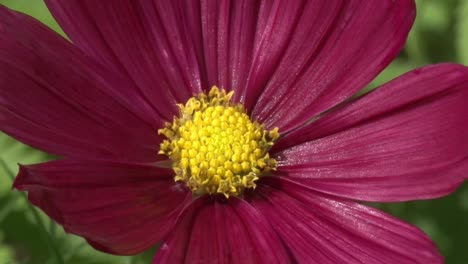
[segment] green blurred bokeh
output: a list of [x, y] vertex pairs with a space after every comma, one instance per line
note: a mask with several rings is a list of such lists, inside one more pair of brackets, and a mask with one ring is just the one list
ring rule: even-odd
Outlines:
[[[28, 164], [52, 159], [47, 154], [37, 151], [14, 140], [0, 133], [0, 161], [4, 161], [8, 168], [0, 167], [0, 264], [12, 264], [21, 263], [30, 264], [55, 263], [54, 250], [58, 251], [67, 264], [85, 264], [89, 263], [114, 264], [137, 264], [150, 263], [155, 249], [134, 257], [125, 257], [113, 256], [96, 251], [86, 244], [83, 239], [72, 235], [66, 235], [61, 228], [50, 221], [47, 217], [37, 210], [33, 211], [25, 199], [24, 195], [11, 190], [11, 177], [17, 170], [17, 163]], [[399, 56], [366, 90], [370, 89], [403, 73], [420, 66], [428, 64], [447, 61], [468, 64], [468, 0], [418, 0], [417, 18], [404, 50]], [[421, 228], [434, 239], [449, 264], [468, 264], [468, 225], [466, 225], [468, 217], [468, 187], [466, 183], [455, 193], [442, 199], [394, 204], [378, 204], [374, 205]], [[0, 0], [0, 4], [30, 14], [61, 34], [63, 33], [49, 13], [42, 0]], [[35, 213], [39, 213], [43, 228], [38, 225]], [[47, 237], [52, 238], [54, 242], [52, 247]]]

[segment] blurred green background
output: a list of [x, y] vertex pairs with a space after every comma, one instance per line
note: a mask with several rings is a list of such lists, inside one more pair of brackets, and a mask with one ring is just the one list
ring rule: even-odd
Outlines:
[[[17, 163], [28, 164], [47, 160], [51, 157], [18, 142], [0, 132], [0, 264], [14, 264], [18, 263], [31, 264], [55, 264], [58, 256], [67, 264], [144, 264], [151, 263], [151, 258], [154, 253], [154, 248], [143, 254], [132, 257], [121, 257], [108, 255], [94, 250], [80, 238], [72, 235], [65, 235], [61, 227], [56, 225], [40, 212], [34, 209], [27, 203], [23, 194], [11, 190], [12, 177], [17, 173]], [[380, 84], [414, 68], [427, 64], [447, 61], [468, 64], [468, 0], [417, 0], [417, 18], [403, 52], [366, 90], [373, 88]], [[468, 264], [468, 218], [468, 184], [464, 184], [456, 193], [442, 199], [395, 204], [373, 204], [378, 207], [420, 227], [434, 239], [449, 264]], [[42, 0], [0, 0], [0, 3], [33, 16], [57, 31], [63, 34], [46, 8]]]

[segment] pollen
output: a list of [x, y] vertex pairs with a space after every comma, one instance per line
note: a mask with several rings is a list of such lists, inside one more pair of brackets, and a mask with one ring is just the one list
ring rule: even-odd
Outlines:
[[268, 151], [279, 137], [278, 129], [266, 130], [264, 126], [255, 121], [251, 120], [242, 104], [235, 104], [231, 102], [232, 92], [227, 93], [214, 86], [207, 94], [203, 93], [189, 99], [185, 105], [179, 105], [180, 115], [174, 119], [172, 123], [166, 123], [165, 127], [157, 132], [167, 137], [161, 144], [159, 153], [166, 155], [172, 160], [172, 166], [175, 173], [175, 181], [184, 183], [197, 195], [209, 194], [222, 194], [227, 197], [242, 195], [245, 189], [256, 187], [256, 181], [261, 177], [276, 169], [277, 162], [269, 156]]

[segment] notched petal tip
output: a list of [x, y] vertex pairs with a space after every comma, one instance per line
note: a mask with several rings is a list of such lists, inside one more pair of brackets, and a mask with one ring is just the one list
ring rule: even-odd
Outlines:
[[11, 189], [13, 190], [15, 189], [19, 191], [23, 191], [25, 190], [24, 186], [28, 180], [29, 175], [28, 171], [27, 166], [18, 163], [18, 171], [17, 175], [14, 180]]

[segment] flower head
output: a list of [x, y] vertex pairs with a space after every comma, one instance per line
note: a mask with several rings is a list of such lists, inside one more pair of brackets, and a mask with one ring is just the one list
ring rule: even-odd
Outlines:
[[444, 64], [429, 66], [412, 71], [355, 100], [346, 100], [365, 86], [398, 54], [406, 39], [415, 15], [414, 0], [349, 1], [333, 0], [287, 1], [129, 1], [46, 0], [47, 5], [72, 42], [66, 40], [28, 16], [0, 7], [0, 130], [31, 146], [58, 155], [62, 159], [35, 165], [21, 166], [13, 187], [28, 192], [28, 199], [71, 233], [84, 237], [96, 249], [115, 254], [135, 254], [161, 242], [153, 263], [442, 263], [443, 259], [433, 242], [419, 229], [356, 201], [392, 202], [441, 197], [452, 192], [465, 180], [468, 167], [468, 107], [468, 69], [462, 65]]
[[167, 155], [172, 160], [176, 181], [184, 181], [194, 194], [224, 194], [228, 199], [230, 195], [241, 195], [246, 188], [255, 188], [255, 182], [262, 175], [276, 168], [276, 160], [269, 157], [268, 151], [279, 136], [277, 128], [271, 131], [267, 131], [257, 122], [252, 122], [241, 104], [234, 105], [230, 102], [233, 92], [228, 93], [221, 91], [215, 86], [208, 93], [189, 99], [185, 106], [181, 105], [181, 113], [179, 118], [174, 119], [173, 123], [167, 123], [165, 128], [158, 131], [168, 138], [161, 144], [159, 153]]

